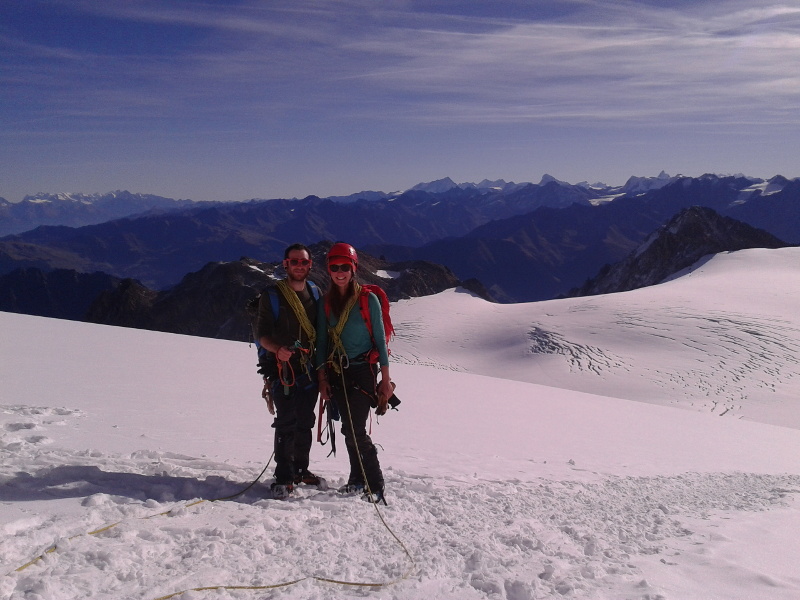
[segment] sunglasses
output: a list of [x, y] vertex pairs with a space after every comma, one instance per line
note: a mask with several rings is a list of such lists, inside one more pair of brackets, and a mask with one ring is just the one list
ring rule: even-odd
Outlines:
[[301, 266], [305, 267], [311, 264], [311, 260], [307, 259], [299, 259], [294, 258], [290, 259], [287, 259], [289, 265], [292, 266]]
[[328, 268], [330, 272], [347, 272], [351, 271], [351, 265], [346, 263], [342, 264], [337, 264], [329, 265]]

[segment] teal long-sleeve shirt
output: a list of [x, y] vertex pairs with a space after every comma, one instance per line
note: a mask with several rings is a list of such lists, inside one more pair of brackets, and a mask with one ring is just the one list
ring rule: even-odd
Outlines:
[[[373, 332], [372, 338], [361, 313], [358, 303], [352, 309], [342, 331], [341, 338], [347, 357], [351, 361], [372, 349], [374, 336], [374, 345], [379, 353], [379, 366], [388, 366], [389, 361], [380, 301], [374, 293], [368, 293], [368, 300], [369, 309]], [[332, 328], [337, 325], [338, 319], [334, 314], [325, 316], [325, 302], [319, 302], [319, 311], [317, 338], [317, 366], [324, 365], [330, 353], [328, 327]]]

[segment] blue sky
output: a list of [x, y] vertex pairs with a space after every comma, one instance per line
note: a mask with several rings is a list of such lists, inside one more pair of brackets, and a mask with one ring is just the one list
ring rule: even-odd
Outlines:
[[0, 195], [13, 202], [36, 192], [105, 192], [118, 189], [198, 200], [215, 200], [342, 195], [364, 190], [394, 191], [448, 176], [459, 182], [495, 179], [538, 182], [545, 172], [565, 181], [622, 184], [630, 175], [740, 173], [760, 177], [800, 175], [800, 1], [723, 0], [655, 1], [406, 0], [189, 1], [163, 0], [0, 0]]

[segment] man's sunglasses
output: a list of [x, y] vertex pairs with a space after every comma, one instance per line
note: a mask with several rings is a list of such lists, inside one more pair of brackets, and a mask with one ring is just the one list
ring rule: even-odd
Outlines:
[[351, 265], [346, 263], [342, 264], [333, 264], [328, 266], [329, 271], [334, 272], [349, 272], [351, 269]]
[[307, 259], [299, 259], [294, 258], [290, 259], [287, 259], [289, 265], [292, 266], [301, 266], [305, 267], [311, 264], [311, 260]]

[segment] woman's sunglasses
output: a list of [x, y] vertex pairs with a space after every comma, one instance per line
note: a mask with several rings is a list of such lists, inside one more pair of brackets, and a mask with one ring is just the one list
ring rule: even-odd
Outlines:
[[328, 266], [329, 272], [349, 272], [351, 269], [351, 265], [346, 263], [342, 264], [333, 264]]

